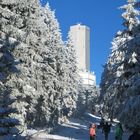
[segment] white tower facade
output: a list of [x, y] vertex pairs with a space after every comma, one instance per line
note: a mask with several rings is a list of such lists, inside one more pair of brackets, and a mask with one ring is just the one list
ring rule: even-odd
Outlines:
[[70, 29], [70, 33], [76, 50], [77, 60], [78, 64], [78, 68], [83, 71], [89, 71], [90, 69], [90, 29], [86, 26], [78, 24], [78, 25], [71, 26]]
[[73, 41], [75, 48], [77, 57], [77, 61], [78, 67], [80, 71], [79, 74], [82, 79], [84, 85], [92, 86], [96, 84], [96, 77], [94, 73], [95, 72], [90, 73], [90, 30], [87, 26], [78, 24], [70, 27], [70, 32], [71, 38]]

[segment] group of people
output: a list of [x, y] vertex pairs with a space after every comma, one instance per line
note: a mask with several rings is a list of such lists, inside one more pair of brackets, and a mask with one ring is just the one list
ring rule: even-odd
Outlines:
[[[102, 133], [104, 134], [105, 140], [108, 140], [108, 136], [111, 128], [111, 124], [110, 124], [106, 121], [105, 123], [104, 119], [101, 119], [101, 121], [99, 127], [100, 128], [102, 129]], [[122, 140], [123, 131], [121, 123], [119, 123], [116, 128], [115, 133], [115, 140]], [[96, 125], [94, 124], [92, 124], [90, 128], [90, 140], [95, 140], [96, 132]], [[92, 133], [93, 132], [95, 133]]]
[[[102, 128], [102, 132], [103, 132], [105, 136], [105, 140], [108, 140], [108, 133], [109, 135], [111, 124], [110, 126], [107, 122], [105, 123], [104, 124], [103, 120], [101, 120], [99, 128]], [[91, 124], [90, 127], [89, 132], [90, 136], [90, 140], [95, 140], [96, 134], [96, 124]]]
[[[99, 128], [103, 129], [102, 130], [103, 135], [104, 133], [105, 140], [108, 140], [108, 136], [111, 128], [111, 124], [109, 124], [106, 120], [106, 122], [102, 119], [100, 123]], [[118, 123], [116, 127], [115, 132], [114, 140], [122, 140], [123, 133], [123, 129], [121, 123]], [[96, 124], [91, 124], [89, 131], [90, 136], [90, 140], [95, 140], [96, 136]], [[139, 135], [138, 131], [135, 130], [132, 135], [131, 134], [128, 140], [140, 140], [140, 133]]]

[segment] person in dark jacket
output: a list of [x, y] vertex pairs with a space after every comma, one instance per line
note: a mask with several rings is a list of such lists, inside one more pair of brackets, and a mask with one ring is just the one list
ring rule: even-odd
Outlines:
[[99, 128], [103, 128], [104, 124], [105, 120], [104, 122], [104, 118], [102, 118], [100, 122]]
[[131, 134], [128, 140], [140, 140], [140, 135], [136, 129], [132, 134], [132, 136]]
[[108, 133], [109, 135], [111, 125], [108, 124], [108, 122], [104, 122], [106, 123], [104, 124], [102, 130], [103, 128], [104, 137], [105, 135], [105, 140], [108, 140]]

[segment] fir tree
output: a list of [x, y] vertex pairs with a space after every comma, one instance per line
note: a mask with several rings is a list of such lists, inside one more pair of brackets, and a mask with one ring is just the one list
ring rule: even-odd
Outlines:
[[120, 7], [126, 11], [121, 15], [124, 19], [124, 23], [123, 24], [126, 28], [125, 30], [117, 32], [117, 34], [112, 43], [112, 50], [111, 54], [108, 59], [108, 61], [105, 65], [104, 74], [103, 72], [101, 86], [102, 90], [102, 94], [104, 103], [103, 112], [107, 115], [112, 118], [114, 117], [118, 117], [123, 122], [126, 127], [130, 129], [134, 129], [135, 127], [140, 128], [139, 124], [140, 124], [139, 110], [140, 106], [139, 101], [139, 89], [140, 84], [139, 80], [140, 78], [139, 74], [140, 64], [139, 56], [140, 48], [139, 50], [140, 38], [140, 29], [139, 20], [137, 16], [139, 15], [139, 10], [135, 9], [136, 1], [134, 0], [128, 0], [128, 4]]
[[16, 109], [11, 106], [12, 104], [15, 100], [16, 99], [12, 99], [10, 96], [11, 90], [9, 87], [4, 87], [3, 83], [0, 83], [0, 90], [1, 88], [0, 95], [0, 136], [10, 135], [14, 135], [17, 134], [18, 136], [19, 130], [15, 127], [19, 125], [19, 121], [15, 118], [11, 116], [12, 114], [17, 113]]
[[[58, 21], [56, 20], [54, 11], [51, 10], [49, 4], [48, 4], [44, 7], [42, 7], [42, 15], [41, 19], [42, 19], [43, 30], [44, 30], [42, 38], [44, 50], [42, 54], [44, 65], [42, 66], [43, 80], [42, 86], [44, 87], [44, 91], [42, 94], [44, 101], [42, 108], [44, 111], [45, 116], [46, 120], [46, 124], [49, 126], [53, 126], [57, 124], [60, 113], [61, 104], [60, 99], [63, 92], [62, 90], [63, 88], [63, 84], [62, 86], [60, 77], [62, 74], [61, 75], [61, 70], [63, 59], [63, 44], [59, 27]], [[44, 120], [41, 121], [44, 122]]]
[[63, 102], [64, 103], [63, 110], [63, 114], [64, 116], [68, 116], [72, 115], [73, 111], [76, 109], [76, 105], [78, 94], [78, 86], [80, 78], [79, 79], [78, 73], [78, 69], [77, 65], [76, 56], [75, 47], [72, 40], [70, 32], [69, 31], [68, 36], [66, 44], [65, 53], [66, 53], [65, 58], [65, 64], [64, 62], [66, 69], [64, 69], [64, 79], [65, 91], [63, 97], [64, 95]]
[[[37, 59], [36, 48], [39, 38], [37, 32], [37, 20], [39, 12], [39, 4], [36, 0], [34, 4], [33, 3], [31, 3], [35, 1], [11, 1], [3, 0], [1, 4], [2, 16], [2, 26], [1, 31], [3, 35], [7, 35], [9, 32], [10, 34], [9, 40], [13, 42], [17, 42], [16, 41], [20, 42], [15, 48], [12, 54], [14, 57], [17, 64], [18, 62], [18, 68], [20, 72], [20, 73], [12, 75], [7, 83], [7, 85], [11, 87], [13, 96], [16, 97], [16, 102], [14, 102], [14, 106], [17, 108], [19, 115], [15, 116], [18, 117], [22, 125], [24, 126], [25, 124], [27, 109], [30, 110], [33, 108], [32, 102], [35, 102], [36, 98], [35, 93], [37, 87], [38, 87], [34, 79], [33, 79], [36, 75], [34, 74], [33, 67], [35, 68], [33, 58]], [[28, 98], [32, 99], [30, 103], [28, 102]], [[34, 47], [34, 49], [30, 48]], [[32, 81], [31, 79], [32, 76]]]
[[[19, 126], [19, 121], [17, 118], [13, 117], [13, 114], [17, 114], [17, 112], [16, 108], [13, 107], [13, 104], [15, 101], [14, 97], [12, 95], [12, 90], [10, 86], [7, 86], [7, 83], [12, 75], [15, 73], [18, 73], [18, 71], [16, 67], [16, 64], [14, 60], [14, 55], [13, 57], [12, 53], [14, 50], [14, 49], [18, 43], [19, 42], [15, 42], [13, 43], [9, 41], [9, 36], [3, 36], [3, 34], [1, 34], [0, 45], [0, 136], [9, 136], [12, 138], [12, 136], [16, 134], [18, 135], [19, 131], [17, 128], [18, 124]], [[5, 137], [3, 137], [4, 140]]]

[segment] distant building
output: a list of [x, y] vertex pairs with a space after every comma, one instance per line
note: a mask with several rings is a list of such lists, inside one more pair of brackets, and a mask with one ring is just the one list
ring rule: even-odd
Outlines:
[[96, 85], [96, 77], [94, 73], [87, 72], [81, 71], [80, 70], [79, 74], [81, 77], [84, 85], [86, 85], [91, 86]]
[[78, 25], [71, 26], [70, 29], [70, 33], [73, 41], [76, 48], [76, 52], [78, 64], [78, 68], [83, 71], [86, 71], [84, 70], [89, 71], [90, 69], [90, 29], [86, 26], [78, 24]]
[[77, 58], [78, 67], [80, 71], [79, 74], [81, 77], [83, 81], [84, 86], [85, 85], [89, 85], [91, 86], [96, 84], [96, 78], [94, 73], [90, 73], [90, 31], [89, 27], [85, 26], [86, 25], [76, 24], [78, 25], [71, 26], [70, 29], [70, 34], [74, 44], [76, 52]]

